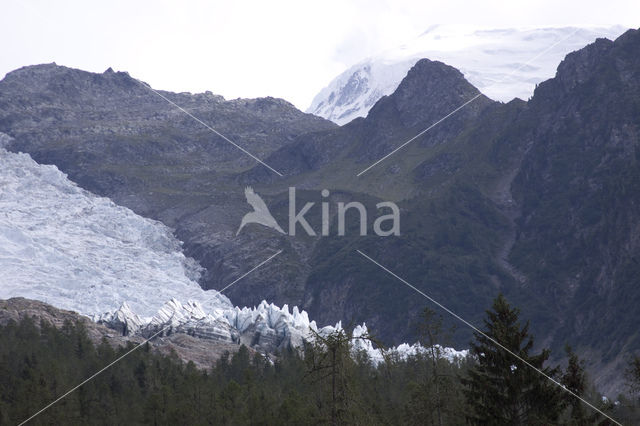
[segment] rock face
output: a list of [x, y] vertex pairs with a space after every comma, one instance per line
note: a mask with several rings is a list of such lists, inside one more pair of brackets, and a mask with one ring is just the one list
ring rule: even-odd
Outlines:
[[[229, 174], [254, 166], [257, 162], [149, 89], [146, 84], [122, 72], [106, 71], [101, 75], [49, 64], [22, 68], [7, 74], [0, 84], [0, 128], [16, 139], [8, 148], [29, 153], [40, 164], [55, 164], [73, 180], [85, 188], [100, 195], [108, 195], [117, 202], [149, 216], [162, 216], [173, 225], [178, 218], [197, 213], [225, 195], [224, 189], [214, 183], [228, 182]], [[336, 127], [333, 123], [299, 111], [286, 101], [272, 98], [226, 100], [209, 92], [200, 94], [160, 92], [161, 95], [188, 111], [259, 158], [263, 158], [302, 134]]]
[[[305, 173], [335, 163], [337, 158], [345, 157], [363, 168], [382, 157], [399, 145], [448, 114], [462, 104], [478, 95], [477, 99], [450, 120], [437, 127], [429, 134], [429, 138], [419, 141], [424, 144], [436, 145], [456, 136], [469, 122], [475, 120], [484, 109], [495, 104], [470, 84], [458, 70], [441, 62], [421, 59], [412, 67], [395, 92], [379, 100], [373, 107], [366, 118], [354, 121], [343, 127], [300, 139], [276, 151], [268, 157], [268, 162], [285, 171], [288, 175]], [[263, 170], [255, 169], [256, 174], [247, 174], [257, 181], [267, 178]], [[346, 182], [337, 180], [345, 177], [343, 173], [337, 176], [336, 183], [331, 186], [342, 188], [346, 186]], [[355, 174], [360, 170], [347, 170]]]
[[[340, 127], [286, 108], [279, 101], [227, 102], [210, 95], [166, 94], [231, 136], [243, 138], [287, 177], [283, 178], [230, 154], [231, 145], [214, 142], [211, 134], [160, 102], [129, 76], [116, 74], [97, 75], [50, 66], [16, 71], [0, 82], [0, 130], [14, 137], [7, 148], [31, 152], [38, 161], [53, 162], [81, 185], [175, 228], [188, 253], [207, 268], [201, 283], [204, 288], [222, 288], [278, 249], [277, 267], [261, 269], [228, 293], [236, 305], [258, 306], [263, 299], [279, 305], [299, 306], [320, 323], [333, 323], [339, 319], [356, 324], [364, 322], [390, 344], [411, 340], [414, 316], [428, 303], [355, 253], [360, 249], [466, 319], [478, 324], [495, 294], [502, 291], [531, 321], [536, 340], [560, 353], [565, 342], [591, 357], [591, 374], [606, 393], [620, 390], [619, 364], [626, 353], [640, 350], [636, 335], [638, 316], [637, 266], [640, 174], [638, 170], [640, 31], [630, 30], [614, 42], [601, 40], [565, 58], [554, 78], [539, 85], [531, 101], [494, 102], [483, 96], [358, 178], [357, 174], [479, 92], [455, 69], [436, 61], [419, 61], [393, 94], [379, 100], [368, 116]], [[316, 202], [309, 216], [317, 230], [320, 219], [321, 188], [331, 189], [328, 202], [362, 201], [373, 211], [380, 200], [398, 200], [402, 213], [401, 237], [381, 238], [349, 232], [347, 237], [289, 237], [252, 224], [234, 237], [242, 216], [250, 210], [242, 196], [245, 184], [252, 184], [281, 225], [287, 223], [288, 186], [298, 187], [299, 203]], [[278, 321], [264, 319], [270, 326], [260, 330], [261, 321], [252, 322], [250, 337], [262, 345], [279, 345]], [[465, 347], [471, 334], [462, 329], [455, 337], [458, 347]], [[270, 116], [270, 110], [288, 117], [285, 121]], [[242, 322], [224, 317], [239, 330]], [[331, 211], [332, 227], [337, 216]]]
[[640, 239], [640, 61], [640, 31], [629, 31], [613, 42], [601, 39], [584, 49], [568, 55], [559, 67], [556, 78], [541, 84], [530, 103], [531, 135], [533, 142], [523, 161], [513, 187], [513, 195], [521, 207], [521, 214], [517, 221], [517, 237], [510, 260], [529, 277], [530, 286], [545, 300], [553, 300], [558, 313], [554, 336], [557, 341], [576, 340], [593, 352], [602, 371], [594, 374], [597, 380], [605, 381], [611, 370], [624, 371], [625, 351], [640, 351], [640, 346], [631, 325], [640, 321], [640, 294], [638, 290]]

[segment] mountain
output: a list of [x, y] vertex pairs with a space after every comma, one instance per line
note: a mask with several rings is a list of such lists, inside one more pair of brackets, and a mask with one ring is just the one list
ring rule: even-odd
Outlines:
[[[115, 346], [160, 334], [161, 339], [152, 343], [162, 352], [169, 352], [173, 347], [186, 360], [192, 360], [205, 369], [226, 350], [236, 351], [240, 343], [264, 353], [302, 346], [313, 330], [320, 333], [330, 333], [342, 325], [320, 327], [295, 306], [290, 313], [287, 304], [281, 308], [264, 301], [254, 308], [233, 307], [228, 298], [213, 290], [204, 291], [196, 281], [202, 268], [192, 259], [184, 256], [181, 246], [165, 225], [139, 216], [105, 198], [98, 197], [78, 187], [55, 167], [37, 164], [26, 154], [14, 154], [0, 147], [0, 210], [4, 213], [0, 219], [0, 300], [0, 318], [0, 324], [19, 320], [27, 315], [60, 327], [67, 321], [80, 321], [87, 324], [94, 343], [106, 338]], [[383, 360], [380, 351], [364, 341], [359, 346], [377, 361]], [[420, 345], [404, 345], [395, 350], [402, 356], [424, 350]], [[445, 347], [445, 354], [451, 359], [467, 355]], [[364, 324], [353, 330], [358, 335], [367, 334]], [[105, 329], [87, 321], [87, 316], [109, 328]], [[0, 133], [0, 142], [7, 143], [10, 138]]]
[[[212, 154], [188, 116], [168, 112], [130, 76], [118, 77], [145, 91], [124, 91], [103, 110], [92, 110], [91, 97], [109, 99], [113, 76], [45, 66], [48, 72], [25, 69], [0, 81], [0, 130], [13, 137], [6, 149], [31, 153], [38, 162], [53, 163], [80, 185], [174, 229], [186, 252], [206, 269], [199, 282], [204, 289], [221, 288], [277, 250], [282, 250], [270, 268], [260, 269], [226, 293], [235, 305], [258, 306], [263, 299], [278, 305], [298, 306], [320, 323], [363, 323], [390, 346], [415, 338], [415, 317], [429, 302], [355, 252], [364, 252], [469, 321], [479, 324], [493, 297], [502, 291], [530, 322], [538, 344], [551, 347], [558, 358], [566, 342], [587, 358], [589, 371], [599, 387], [610, 396], [622, 390], [621, 370], [626, 356], [639, 350], [636, 284], [637, 222], [638, 99], [640, 31], [630, 29], [613, 42], [601, 39], [565, 57], [553, 78], [539, 84], [530, 101], [496, 102], [483, 95], [457, 69], [436, 60], [418, 60], [393, 93], [378, 100], [367, 116], [340, 126], [292, 110], [294, 120], [273, 125], [270, 116], [257, 124], [241, 114], [232, 115], [226, 130], [254, 128], [269, 145], [262, 158], [285, 175], [281, 178], [262, 166], [229, 157], [218, 164], [222, 144]], [[244, 186], [251, 185], [281, 226], [288, 221], [289, 187], [296, 187], [298, 211], [307, 201], [316, 203], [306, 217], [316, 231], [323, 223], [321, 203], [329, 204], [330, 236], [286, 235], [252, 223], [235, 236], [243, 216], [252, 210], [244, 196]], [[401, 235], [381, 238], [371, 234], [359, 236], [357, 220], [348, 220], [346, 236], [337, 236], [337, 202], [361, 201], [372, 215], [380, 201], [396, 201], [401, 211]], [[471, 98], [470, 104], [373, 168], [369, 166]], [[466, 348], [472, 333], [460, 327], [451, 340], [454, 347]], [[262, 126], [290, 134], [290, 139], [275, 141]], [[198, 95], [168, 94], [169, 98], [197, 104]], [[218, 108], [207, 118], [224, 125]], [[69, 81], [66, 96], [57, 96], [65, 81]], [[71, 90], [83, 82], [85, 96]], [[167, 112], [152, 120], [156, 108]]]
[[[147, 326], [153, 330], [171, 325], [176, 332], [228, 344], [243, 341], [249, 346], [259, 347], [266, 351], [289, 343], [293, 332], [298, 347], [307, 333], [310, 323], [306, 313], [294, 308], [293, 314], [262, 303], [257, 310], [237, 310], [228, 298], [215, 291], [204, 291], [197, 282], [202, 268], [192, 259], [184, 256], [179, 243], [165, 225], [139, 216], [105, 198], [98, 197], [72, 183], [54, 166], [39, 165], [26, 154], [13, 154], [0, 147], [0, 181], [2, 185], [0, 200], [0, 268], [3, 272], [0, 282], [0, 298], [7, 299], [18, 296], [45, 302], [59, 308], [72, 310], [106, 324], [124, 334], [141, 334]], [[277, 321], [273, 312], [282, 312]], [[184, 306], [178, 299], [189, 301]]]
[[640, 47], [640, 32], [629, 31], [613, 42], [601, 39], [581, 50], [568, 55], [558, 68], [557, 77], [539, 85], [529, 105], [530, 113], [523, 122], [528, 122], [531, 141], [513, 184], [513, 195], [521, 210], [517, 223], [517, 237], [510, 260], [528, 276], [535, 293], [554, 303], [556, 311], [569, 310], [572, 316], [560, 315], [555, 338], [559, 340], [578, 338], [593, 349], [604, 363], [620, 361], [620, 354], [640, 348], [640, 337], [633, 324], [640, 320], [637, 309], [640, 297], [636, 289], [639, 275], [640, 183], [640, 61], [636, 53]]
[[[296, 153], [282, 160], [305, 182], [314, 182], [316, 186], [368, 193], [381, 198], [396, 197], [404, 211], [403, 236], [398, 239], [359, 241], [357, 246], [419, 288], [476, 322], [486, 297], [501, 291], [520, 306], [542, 342], [561, 354], [563, 343], [570, 343], [588, 357], [590, 371], [599, 386], [614, 395], [623, 389], [620, 377], [627, 355], [640, 350], [636, 329], [638, 293], [634, 288], [637, 274], [638, 168], [638, 90], [640, 66], [635, 53], [640, 49], [640, 32], [631, 29], [613, 42], [603, 38], [567, 56], [560, 64], [555, 77], [540, 84], [529, 102], [493, 103], [482, 97], [467, 114], [457, 115], [358, 178], [356, 174], [437, 120], [422, 105], [444, 102], [429, 85], [430, 76], [451, 88], [452, 98], [465, 86], [452, 84], [452, 73], [436, 77], [437, 62], [421, 60], [411, 70], [395, 92], [377, 102], [365, 119], [358, 119], [340, 128], [281, 149], [269, 158], [277, 164], [280, 153]], [[388, 318], [394, 331], [411, 328], [406, 318], [393, 317], [392, 311], [416, 312], [420, 303], [374, 267], [358, 265], [358, 255], [352, 252], [356, 242], [323, 241], [314, 255], [320, 260], [313, 268], [306, 286], [317, 289], [313, 296], [322, 299], [319, 306], [332, 306], [339, 311]], [[429, 118], [418, 124], [403, 112], [402, 101], [408, 100], [409, 109]], [[350, 141], [333, 150], [333, 140]], [[467, 90], [462, 97], [470, 100], [475, 92]], [[385, 326], [369, 318], [368, 322], [385, 330]]]
[[471, 83], [492, 99], [507, 102], [515, 98], [526, 99], [530, 98], [536, 85], [553, 76], [557, 65], [566, 54], [582, 47], [598, 37], [615, 39], [627, 29], [621, 26], [603, 27], [590, 27], [476, 29], [460, 26], [449, 26], [437, 25], [431, 27], [418, 37], [396, 48], [387, 50], [358, 62], [332, 80], [328, 85], [315, 96], [307, 112], [326, 118], [342, 126], [358, 117], [364, 117], [374, 104], [382, 97], [393, 93], [412, 66], [421, 58], [441, 61], [459, 69]]
[[[336, 127], [331, 122], [301, 112], [284, 100], [271, 98], [226, 100], [209, 92], [197, 94], [184, 93], [154, 92], [144, 83], [130, 77], [127, 73], [108, 70], [100, 75], [51, 64], [20, 68], [7, 74], [0, 84], [0, 126], [13, 131], [12, 137], [19, 139], [23, 150], [30, 152], [35, 160], [44, 164], [59, 164], [74, 181], [95, 192], [107, 192], [117, 195], [116, 199], [126, 198], [134, 187], [176, 196], [176, 181], [189, 187], [189, 192], [207, 192], [209, 188], [203, 188], [212, 176], [222, 177], [253, 166], [255, 161], [212, 132], [160, 97], [164, 96], [187, 110], [232, 140], [242, 141], [242, 147], [258, 157], [263, 157], [289, 143], [301, 134]], [[147, 203], [137, 200], [140, 209], [154, 210], [154, 200], [151, 196]], [[82, 170], [89, 162], [100, 166], [90, 175]], [[81, 152], [72, 149], [79, 144], [84, 145]], [[166, 179], [159, 181], [159, 177], [165, 175]]]
[[[239, 225], [238, 215], [247, 208], [242, 186], [235, 177], [239, 172], [250, 169], [256, 161], [173, 106], [126, 73], [108, 70], [99, 75], [52, 64], [21, 68], [10, 73], [0, 82], [0, 127], [14, 138], [8, 145], [9, 150], [28, 152], [39, 164], [54, 164], [81, 187], [131, 209], [137, 214], [155, 219], [174, 229], [177, 238], [185, 242], [185, 253], [206, 268], [200, 281], [204, 289], [221, 288], [238, 277], [238, 271], [245, 271], [277, 250], [277, 244], [252, 250], [249, 233], [234, 237]], [[263, 158], [304, 134], [337, 128], [332, 122], [299, 111], [286, 101], [272, 98], [226, 100], [210, 93], [198, 94], [159, 92], [256, 156]], [[297, 304], [285, 294], [300, 292], [284, 278], [295, 273], [294, 267], [279, 270], [262, 286], [271, 290], [254, 293], [256, 297], [239, 300], [237, 304], [253, 306], [266, 299], [278, 304]]]
[[[0, 267], [3, 272], [0, 282], [0, 298], [8, 299], [17, 296], [38, 300], [91, 317], [120, 331], [123, 335], [134, 334], [152, 335], [158, 329], [172, 324], [173, 331], [226, 343], [239, 342], [267, 351], [294, 342], [294, 346], [300, 346], [310, 327], [317, 328], [304, 311], [281, 309], [264, 303], [252, 310], [235, 308], [226, 297], [215, 291], [204, 291], [197, 282], [202, 268], [192, 259], [184, 256], [180, 244], [165, 225], [139, 216], [105, 198], [98, 197], [78, 187], [55, 167], [37, 164], [26, 154], [13, 154], [0, 147], [0, 181], [2, 185], [0, 209], [4, 213], [0, 219]], [[6, 135], [1, 135], [5, 143], [9, 142]], [[178, 299], [189, 301], [185, 304], [180, 303]]]

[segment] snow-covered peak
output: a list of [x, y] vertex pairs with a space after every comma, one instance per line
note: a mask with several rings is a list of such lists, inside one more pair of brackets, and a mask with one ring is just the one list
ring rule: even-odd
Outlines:
[[414, 40], [366, 59], [354, 65], [331, 81], [329, 85], [317, 94], [307, 111], [343, 125], [357, 117], [364, 117], [372, 106], [383, 96], [391, 94], [413, 65], [421, 58], [441, 61], [459, 69], [471, 83], [492, 99], [506, 102], [516, 97], [526, 100], [531, 96], [536, 84], [554, 76], [557, 66], [567, 53], [581, 48], [600, 37], [615, 39], [627, 29], [621, 26], [605, 27], [591, 27], [479, 29], [461, 26], [445, 26], [439, 25], [430, 28]]

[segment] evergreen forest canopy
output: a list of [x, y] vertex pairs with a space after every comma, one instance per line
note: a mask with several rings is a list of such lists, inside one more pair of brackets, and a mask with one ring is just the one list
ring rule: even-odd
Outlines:
[[[290, 350], [271, 360], [242, 346], [234, 356], [226, 354], [207, 371], [198, 370], [192, 362], [184, 363], [175, 356], [162, 356], [145, 345], [32, 420], [28, 424], [182, 424], [186, 425], [357, 424], [405, 424], [426, 425], [487, 424], [538, 425], [547, 424], [579, 425], [614, 424], [495, 345], [484, 335], [476, 334], [471, 345], [472, 356], [464, 360], [451, 362], [442, 357], [435, 343], [447, 338], [441, 318], [429, 309], [424, 309], [417, 330], [423, 345], [434, 348], [427, 353], [402, 359], [389, 355], [384, 363], [375, 366], [364, 352], [354, 352], [354, 340], [350, 332], [342, 330], [326, 336], [316, 336], [302, 351]], [[92, 343], [81, 323], [66, 322], [59, 330], [45, 322], [37, 324], [30, 318], [0, 326], [0, 425], [19, 424], [81, 382], [131, 349], [133, 345], [113, 349], [105, 340], [97, 346]], [[568, 363], [564, 368], [548, 366], [549, 350], [533, 353], [533, 342], [528, 323], [521, 323], [518, 310], [499, 295], [487, 313], [483, 329], [486, 334], [623, 424], [637, 424], [640, 419], [640, 358], [631, 359], [628, 369], [629, 392], [614, 403], [602, 398], [586, 376], [582, 361], [567, 347]]]

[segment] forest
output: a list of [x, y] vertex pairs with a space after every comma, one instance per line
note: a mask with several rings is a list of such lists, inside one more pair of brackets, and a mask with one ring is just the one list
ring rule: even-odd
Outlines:
[[[92, 344], [82, 323], [66, 323], [60, 328], [26, 319], [0, 326], [0, 425], [16, 425], [28, 420], [33, 425], [122, 425], [126, 424], [177, 425], [360, 425], [462, 425], [467, 424], [490, 425], [601, 425], [616, 424], [606, 416], [623, 424], [640, 424], [640, 357], [630, 358], [627, 372], [628, 392], [613, 401], [601, 398], [584, 371], [584, 362], [567, 346], [565, 366], [547, 366], [550, 353], [547, 349], [536, 352], [528, 323], [519, 319], [519, 312], [500, 295], [487, 312], [482, 333], [475, 333], [470, 356], [462, 360], [446, 360], [435, 344], [447, 339], [441, 316], [426, 307], [418, 323], [417, 332], [424, 346], [431, 349], [419, 355], [401, 358], [390, 352], [378, 365], [356, 349], [355, 340], [349, 330], [340, 330], [326, 336], [314, 335], [304, 348], [266, 356], [243, 346], [234, 354], [226, 354], [207, 370], [201, 370], [172, 356], [159, 355], [146, 343], [32, 419], [33, 415], [97, 372], [134, 348], [133, 344], [115, 349], [105, 341], [98, 345]], [[575, 396], [590, 403], [605, 415], [599, 413]]]

